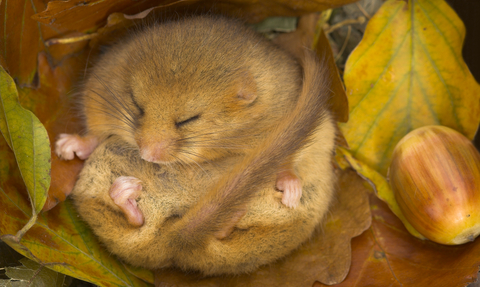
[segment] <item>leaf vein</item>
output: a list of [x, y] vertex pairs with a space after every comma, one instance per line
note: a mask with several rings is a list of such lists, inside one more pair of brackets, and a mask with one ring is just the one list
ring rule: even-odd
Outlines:
[[403, 286], [404, 285], [400, 282], [391, 266], [390, 262], [387, 256], [390, 254], [386, 252], [383, 248], [378, 241], [374, 231], [372, 227], [370, 230], [371, 231], [376, 244], [382, 251], [385, 255], [385, 257], [384, 257], [388, 267], [396, 281], [401, 285], [399, 286]]
[[458, 56], [458, 52], [457, 54], [454, 49], [451, 45], [449, 40], [445, 38], [445, 34], [442, 31], [432, 19], [425, 9], [425, 8], [418, 4], [420, 8], [424, 13], [426, 17], [444, 41], [443, 42], [449, 49], [454, 57], [455, 61], [456, 61], [458, 66], [465, 76], [466, 74], [465, 68]]
[[[390, 150], [392, 146], [397, 144], [397, 141], [393, 141], [406, 134], [413, 129], [412, 128], [411, 126], [408, 126], [406, 132], [402, 132], [401, 130], [397, 128], [392, 136], [391, 136], [389, 141], [387, 145], [386, 145], [382, 154], [380, 157], [379, 166], [382, 167], [384, 166], [391, 161], [391, 156], [387, 157], [387, 154]], [[406, 118], [411, 116], [410, 115], [410, 109], [408, 114], [409, 114]]]
[[[373, 86], [374, 88], [377, 84], [382, 78], [385, 75], [392, 63], [396, 58], [401, 49], [402, 48], [398, 48], [392, 56], [386, 65], [381, 73], [377, 78]], [[350, 114], [354, 114], [353, 113], [363, 100], [366, 99], [373, 89], [372, 87], [360, 100], [355, 106], [352, 106], [350, 113]], [[404, 43], [407, 38], [408, 33], [406, 33], [399, 47], [402, 47]]]
[[452, 114], [454, 118], [458, 128], [460, 132], [465, 133], [459, 119], [454, 107], [455, 107], [455, 101], [453, 96], [444, 78], [435, 62], [431, 57], [423, 42], [419, 40], [418, 42], [435, 71], [435, 72], [442, 84], [445, 88], [452, 107]]
[[[422, 92], [423, 97], [429, 110], [431, 114], [435, 119], [435, 123], [438, 124], [440, 123], [440, 120], [437, 113], [434, 110], [432, 102], [431, 102], [427, 92], [422, 82], [423, 81], [418, 81], [418, 83], [419, 87]], [[417, 73], [414, 74], [417, 75]]]
[[[450, 18], [445, 15], [445, 12], [444, 14], [442, 9], [441, 11], [438, 7], [438, 5], [433, 4], [431, 0], [423, 0], [426, 1], [431, 5], [427, 10], [436, 10], [439, 14], [443, 16], [443, 17], [447, 22], [451, 23], [452, 26], [456, 31], [460, 39], [461, 38], [463, 37], [463, 34]], [[421, 7], [422, 7], [420, 4], [418, 5]]]
[[362, 140], [358, 145], [356, 149], [357, 150], [352, 150], [352, 154], [355, 156], [357, 154], [372, 131], [375, 126], [376, 128], [378, 122], [380, 118], [380, 115], [384, 113], [389, 105], [397, 95], [399, 90], [403, 83], [407, 78], [407, 75], [405, 75], [398, 84], [396, 88], [393, 92], [389, 98], [389, 99], [382, 108], [379, 113], [377, 113], [375, 120], [372, 122], [369, 128], [365, 134]]
[[[109, 274], [111, 274], [121, 282], [125, 284], [126, 283], [124, 279], [120, 278], [117, 274], [113, 273], [103, 262], [97, 260], [97, 258], [91, 255], [86, 253], [78, 247], [74, 245], [70, 242], [66, 240], [63, 236], [59, 235], [55, 230], [53, 230], [43, 223], [36, 221], [35, 225], [39, 226], [56, 236], [67, 245], [78, 251], [77, 255], [79, 253], [88, 258], [94, 262], [99, 266], [103, 267]], [[28, 243], [33, 245], [38, 243], [34, 241], [27, 241], [30, 242]], [[62, 251], [62, 253], [67, 253], [63, 251]], [[132, 284], [134, 283], [129, 280]], [[41, 245], [39, 246], [45, 246], [43, 245], [39, 244]], [[126, 286], [128, 285], [123, 285]], [[132, 286], [134, 285], [129, 285]]]
[[375, 47], [375, 45], [374, 45], [378, 39], [387, 29], [393, 20], [399, 12], [401, 10], [401, 6], [399, 6], [392, 16], [390, 18], [386, 24], [382, 29], [377, 35], [374, 41], [370, 44], [368, 48], [363, 51], [362, 55], [360, 55], [358, 56], [356, 61], [350, 66], [350, 70], [352, 70], [362, 57], [373, 47]]

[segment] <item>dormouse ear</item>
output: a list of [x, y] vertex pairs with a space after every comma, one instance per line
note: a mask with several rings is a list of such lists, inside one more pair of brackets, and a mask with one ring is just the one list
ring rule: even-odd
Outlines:
[[253, 77], [249, 71], [244, 71], [241, 75], [238, 87], [237, 96], [241, 101], [247, 104], [249, 104], [253, 102], [257, 97], [257, 90], [256, 83]]

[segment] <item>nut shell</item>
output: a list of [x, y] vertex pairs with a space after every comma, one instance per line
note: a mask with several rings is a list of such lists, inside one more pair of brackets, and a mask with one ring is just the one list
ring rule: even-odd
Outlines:
[[427, 126], [415, 130], [408, 134], [399, 142], [394, 151], [389, 173], [389, 180], [397, 202], [403, 214], [408, 221], [420, 234], [433, 241], [443, 244], [461, 244], [475, 239], [480, 234], [480, 154], [473, 145], [466, 137], [454, 130], [443, 126]]

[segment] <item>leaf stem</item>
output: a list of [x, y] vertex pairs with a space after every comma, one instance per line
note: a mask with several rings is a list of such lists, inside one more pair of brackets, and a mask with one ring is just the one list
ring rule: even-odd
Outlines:
[[69, 44], [78, 42], [83, 41], [90, 40], [98, 36], [98, 33], [94, 33], [90, 34], [87, 34], [79, 36], [70, 37], [64, 38], [53, 38], [46, 41], [45, 40], [45, 44], [48, 48], [49, 47], [56, 44]]
[[18, 241], [19, 242], [23, 236], [36, 222], [38, 216], [34, 211], [32, 216], [29, 221], [22, 229], [17, 232], [15, 236]]
[[349, 26], [353, 24], [363, 24], [366, 20], [366, 18], [362, 16], [359, 17], [355, 19], [347, 19], [330, 26], [328, 25], [327, 24], [325, 28], [324, 26], [324, 30], [326, 34], [329, 34], [338, 29], [344, 26]]

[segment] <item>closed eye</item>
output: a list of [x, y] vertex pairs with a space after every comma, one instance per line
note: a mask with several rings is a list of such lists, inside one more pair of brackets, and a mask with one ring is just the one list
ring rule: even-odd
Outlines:
[[130, 92], [130, 96], [134, 105], [135, 105], [139, 112], [139, 115], [142, 116], [144, 115], [144, 111], [143, 108], [140, 107], [140, 106], [135, 99], [134, 95], [133, 97], [133, 92]]
[[197, 115], [195, 116], [194, 116], [183, 121], [177, 122], [175, 124], [177, 128], [179, 128], [193, 121], [197, 120], [200, 116], [201, 115]]

